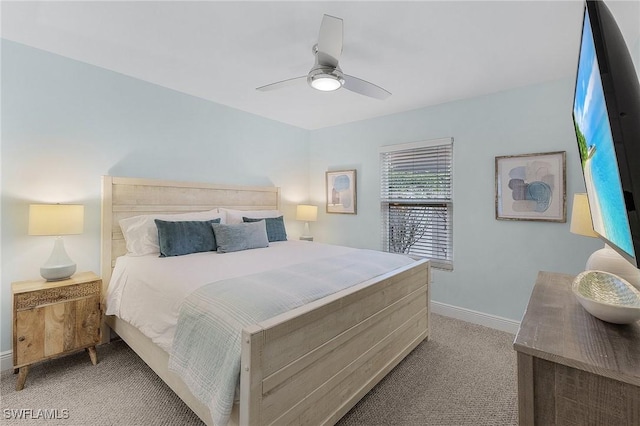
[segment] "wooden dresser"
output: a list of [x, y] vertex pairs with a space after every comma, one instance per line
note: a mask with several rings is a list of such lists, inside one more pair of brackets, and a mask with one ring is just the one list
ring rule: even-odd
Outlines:
[[578, 302], [570, 289], [574, 276], [545, 272], [540, 272], [514, 344], [517, 353], [519, 425], [640, 425], [640, 321], [630, 325], [617, 325], [604, 322], [590, 315]]

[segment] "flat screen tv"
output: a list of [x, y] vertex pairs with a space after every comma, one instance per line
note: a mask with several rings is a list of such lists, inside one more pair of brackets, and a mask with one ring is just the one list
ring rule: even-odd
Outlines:
[[640, 251], [640, 219], [636, 207], [640, 207], [640, 86], [630, 53], [614, 18], [605, 4], [600, 1], [587, 1], [585, 6], [573, 108], [573, 118], [594, 230], [603, 240], [637, 268]]

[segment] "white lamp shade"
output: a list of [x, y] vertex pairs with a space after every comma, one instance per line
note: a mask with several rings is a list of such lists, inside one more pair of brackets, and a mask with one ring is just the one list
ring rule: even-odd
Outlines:
[[592, 220], [587, 195], [586, 193], [574, 193], [573, 205], [570, 228], [570, 232], [575, 234], [592, 237], [598, 237], [593, 228]]
[[312, 222], [317, 220], [317, 206], [311, 205], [298, 205], [296, 213], [296, 220], [308, 222]]
[[51, 235], [55, 236], [77, 234], [83, 233], [84, 219], [84, 205], [46, 204], [33, 204], [29, 206], [29, 216], [28, 235]]

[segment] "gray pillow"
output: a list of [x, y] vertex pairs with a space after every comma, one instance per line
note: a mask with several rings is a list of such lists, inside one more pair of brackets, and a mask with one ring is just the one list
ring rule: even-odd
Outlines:
[[160, 257], [177, 256], [200, 252], [211, 251], [215, 251], [217, 247], [215, 237], [211, 225], [220, 222], [220, 218], [206, 221], [166, 221], [155, 219], [155, 223], [158, 230], [158, 236], [160, 251]]
[[215, 235], [218, 253], [225, 253], [257, 248], [269, 247], [265, 221], [258, 221], [258, 222], [234, 224], [226, 224], [212, 223], [213, 230]]

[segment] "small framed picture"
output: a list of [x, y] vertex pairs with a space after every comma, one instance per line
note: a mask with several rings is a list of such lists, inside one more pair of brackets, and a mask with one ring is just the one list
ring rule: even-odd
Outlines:
[[356, 170], [344, 170], [340, 171], [326, 171], [326, 213], [352, 214], [357, 214], [356, 174]]
[[496, 219], [503, 220], [520, 220], [566, 222], [566, 151], [542, 153], [495, 157], [495, 199]]

